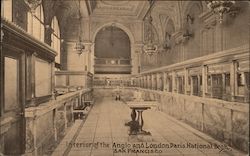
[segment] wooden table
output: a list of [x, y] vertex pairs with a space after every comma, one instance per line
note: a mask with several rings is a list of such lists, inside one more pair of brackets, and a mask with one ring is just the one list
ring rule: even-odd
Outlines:
[[130, 124], [129, 123], [136, 122], [138, 123], [138, 130], [136, 127], [136, 129], [133, 133], [133, 128], [130, 132], [130, 134], [137, 134], [150, 135], [150, 132], [144, 131], [142, 128], [144, 124], [143, 116], [142, 114], [144, 110], [151, 109], [152, 107], [156, 107], [157, 106], [157, 102], [155, 101], [129, 101], [131, 102], [127, 102], [127, 103], [131, 110], [132, 108], [131, 116], [132, 122], [131, 120], [127, 125], [132, 125]]

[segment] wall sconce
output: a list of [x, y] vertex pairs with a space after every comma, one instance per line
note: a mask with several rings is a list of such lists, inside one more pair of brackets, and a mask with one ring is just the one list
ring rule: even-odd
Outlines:
[[171, 39], [171, 34], [167, 32], [166, 31], [165, 37], [165, 41], [163, 45], [163, 47], [166, 51], [167, 50], [171, 49], [171, 41], [170, 43]]
[[78, 12], [79, 20], [78, 18], [79, 22], [79, 38], [75, 45], [75, 50], [76, 50], [78, 55], [80, 56], [83, 52], [83, 51], [85, 48], [85, 46], [84, 45], [81, 37], [82, 33], [82, 22], [81, 24], [82, 18], [80, 10], [80, 0], [77, 2], [79, 2], [79, 6], [77, 7], [79, 7]]
[[194, 18], [192, 17], [188, 14], [187, 13], [186, 20], [186, 26], [185, 31], [183, 35], [184, 39], [188, 39], [187, 40], [191, 37], [193, 37], [193, 34], [191, 30], [191, 27], [194, 21]]
[[155, 0], [148, 0], [150, 5], [150, 6], [149, 10], [147, 14], [148, 14], [145, 20], [146, 23], [148, 27], [148, 30], [146, 31], [147, 35], [147, 40], [143, 47], [143, 51], [148, 55], [151, 56], [155, 54], [157, 54], [158, 50], [158, 45], [154, 43], [153, 42], [154, 38], [153, 25], [152, 23], [153, 19], [151, 15], [152, 7], [154, 3]]

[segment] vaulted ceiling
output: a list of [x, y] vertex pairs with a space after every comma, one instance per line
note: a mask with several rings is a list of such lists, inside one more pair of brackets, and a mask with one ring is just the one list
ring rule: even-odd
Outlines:
[[[130, 21], [132, 22], [137, 20], [142, 21], [150, 8], [148, 0], [52, 0], [54, 1], [48, 0], [44, 0], [45, 2], [50, 3], [57, 3], [55, 8], [50, 8], [55, 11], [56, 11], [56, 15], [58, 19], [60, 27], [63, 33], [67, 33], [67, 31], [71, 31], [77, 29], [77, 25], [79, 24], [79, 8], [81, 15], [84, 19], [94, 19], [99, 20], [108, 19]], [[152, 9], [152, 15], [154, 20], [153, 23], [156, 27], [162, 27], [167, 21], [171, 17], [175, 24], [180, 24], [179, 16], [180, 12], [180, 5], [185, 2], [178, 1], [156, 0]]]

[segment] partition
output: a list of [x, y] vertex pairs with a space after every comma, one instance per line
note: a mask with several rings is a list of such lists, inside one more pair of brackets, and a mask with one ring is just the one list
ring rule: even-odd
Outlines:
[[86, 88], [91, 88], [92, 86], [92, 82], [93, 74], [89, 73], [90, 72], [80, 71], [56, 71], [55, 74], [55, 87], [56, 91], [60, 94], [64, 94], [71, 91], [74, 91]]

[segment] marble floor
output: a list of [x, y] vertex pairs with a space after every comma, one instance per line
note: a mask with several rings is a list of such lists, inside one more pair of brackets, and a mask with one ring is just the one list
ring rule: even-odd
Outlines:
[[143, 112], [144, 121], [144, 125], [143, 129], [151, 132], [151, 136], [129, 136], [129, 127], [123, 125], [130, 120], [130, 115], [131, 111], [126, 104], [120, 101], [116, 101], [110, 97], [98, 98], [85, 121], [80, 120], [76, 121], [63, 140], [52, 155], [57, 156], [65, 155], [66, 156], [178, 156], [182, 155], [197, 156], [219, 156], [232, 155], [239, 156], [244, 154], [237, 151], [188, 126], [157, 110], [147, 110]]

